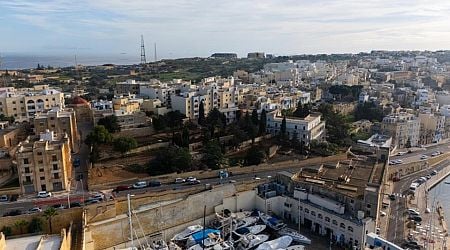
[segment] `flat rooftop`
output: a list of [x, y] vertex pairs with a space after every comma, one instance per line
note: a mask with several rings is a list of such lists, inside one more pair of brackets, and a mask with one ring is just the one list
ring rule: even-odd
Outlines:
[[6, 242], [6, 249], [11, 250], [33, 250], [38, 249], [39, 244], [42, 238], [41, 246], [40, 249], [51, 250], [59, 250], [61, 246], [62, 238], [58, 235], [34, 235], [36, 236], [20, 237], [21, 238], [7, 239]]
[[333, 164], [310, 166], [302, 168], [302, 170], [295, 174], [292, 178], [292, 181], [304, 183], [310, 185], [316, 185], [331, 189], [335, 191], [351, 197], [357, 197], [365, 194], [364, 192], [368, 186], [380, 186], [382, 182], [382, 179], [385, 168], [384, 164], [376, 164], [369, 161], [359, 160], [353, 160], [355, 159], [341, 162], [337, 162]]

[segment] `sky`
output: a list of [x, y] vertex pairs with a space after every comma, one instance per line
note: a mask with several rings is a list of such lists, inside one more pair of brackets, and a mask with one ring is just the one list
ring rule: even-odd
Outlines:
[[144, 35], [147, 57], [153, 57], [153, 43], [157, 44], [158, 58], [173, 58], [198, 56], [205, 57], [215, 52], [233, 52], [244, 57], [248, 52], [261, 51], [278, 55], [333, 53], [351, 53], [378, 49], [395, 50], [429, 50], [450, 49], [450, 0], [444, 0], [342, 0], [338, 1], [318, 0], [182, 0], [0, 0], [0, 53], [25, 53], [44, 55], [102, 54], [107, 55], [125, 54], [140, 56], [140, 35]]

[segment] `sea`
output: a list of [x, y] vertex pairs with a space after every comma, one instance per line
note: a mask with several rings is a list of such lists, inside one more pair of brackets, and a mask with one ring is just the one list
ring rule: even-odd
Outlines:
[[449, 175], [437, 185], [430, 190], [428, 200], [430, 204], [434, 201], [439, 203], [443, 208], [447, 224], [450, 224], [450, 184], [445, 184], [447, 183], [445, 182], [450, 183], [450, 175]]
[[0, 58], [0, 69], [2, 70], [7, 69], [11, 70], [18, 69], [25, 69], [36, 68], [38, 64], [39, 64], [45, 67], [49, 66], [56, 67], [65, 67], [74, 66], [75, 63], [87, 66], [91, 66], [107, 64], [126, 65], [138, 64], [140, 61], [139, 55], [135, 56], [132, 56], [128, 54], [108, 55], [77, 55], [75, 60], [75, 56], [69, 56], [65, 55], [57, 56], [33, 55], [19, 54], [3, 54]]

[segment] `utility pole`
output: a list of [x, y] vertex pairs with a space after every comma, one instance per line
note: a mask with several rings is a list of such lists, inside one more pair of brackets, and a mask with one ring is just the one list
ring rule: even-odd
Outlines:
[[141, 35], [141, 54], [140, 56], [141, 60], [141, 64], [146, 64], [146, 61], [145, 48], [143, 35]]
[[132, 219], [131, 215], [132, 217], [131, 210], [131, 195], [129, 194], [127, 194], [128, 208], [129, 223], [130, 231], [131, 247], [131, 249], [134, 249], [133, 232]]
[[154, 62], [158, 61], [157, 60], [157, 50], [156, 43], [154, 43]]

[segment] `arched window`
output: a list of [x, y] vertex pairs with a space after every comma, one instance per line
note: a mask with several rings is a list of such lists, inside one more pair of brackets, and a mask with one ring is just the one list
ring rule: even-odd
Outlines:
[[311, 215], [314, 216], [317, 214], [313, 211], [311, 211]]
[[335, 220], [333, 220], [332, 223], [333, 225], [337, 225], [337, 221]]
[[328, 222], [330, 222], [330, 218], [329, 217], [325, 217], [325, 221]]
[[341, 223], [340, 226], [341, 228], [345, 229], [346, 228], [344, 223]]
[[305, 213], [309, 213], [309, 209], [305, 208], [304, 212], [305, 210]]
[[348, 226], [348, 231], [353, 232], [353, 228], [350, 226]]
[[319, 219], [323, 219], [322, 213], [321, 215], [319, 212], [318, 217]]

